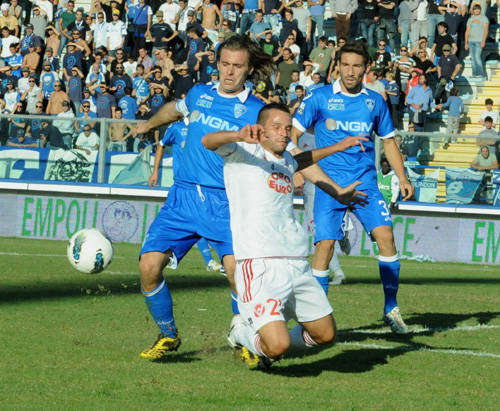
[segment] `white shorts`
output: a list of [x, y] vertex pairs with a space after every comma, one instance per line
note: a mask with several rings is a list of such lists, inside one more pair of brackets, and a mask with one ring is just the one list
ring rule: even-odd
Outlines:
[[276, 258], [264, 258], [241, 260], [237, 262], [235, 275], [235, 279], [238, 295], [238, 305], [242, 318], [257, 331], [267, 323], [280, 320], [285, 322], [294, 317], [299, 322], [315, 321], [328, 315], [333, 311], [323, 290], [314, 277], [309, 262], [304, 258], [294, 258], [278, 257]]

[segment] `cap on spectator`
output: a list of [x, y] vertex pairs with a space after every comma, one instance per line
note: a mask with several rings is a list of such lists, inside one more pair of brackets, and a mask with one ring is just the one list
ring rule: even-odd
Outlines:
[[0, 7], [1, 11], [4, 11], [9, 10], [9, 6], [10, 8], [9, 4], [5, 3], [1, 3], [3, 4]]
[[216, 69], [214, 69], [211, 73], [211, 75], [219, 75], [219, 71]]
[[451, 51], [451, 46], [449, 44], [445, 44], [444, 46], [443, 44], [442, 50], [445, 51], [445, 50], [447, 51]]
[[13, 85], [14, 83], [12, 79], [8, 79], [6, 83], [8, 85], [9, 84]]
[[112, 14], [115, 15], [119, 16], [120, 15], [120, 11], [116, 9], [113, 9], [113, 10]]
[[63, 102], [62, 100], [62, 106], [67, 107], [71, 106], [70, 105], [68, 101], [64, 100]]
[[180, 64], [174, 69], [177, 71], [183, 70], [187, 70], [188, 68], [187, 64], [185, 63], [181, 64]]
[[34, 29], [34, 26], [30, 23], [31, 24], [27, 24], [26, 27], [27, 28]]
[[164, 13], [163, 15], [163, 11], [159, 10], [156, 12], [156, 16], [162, 16], [163, 18]]
[[43, 64], [44, 68], [46, 66], [51, 66], [51, 62], [47, 60], [45, 60]]
[[188, 16], [193, 16], [195, 15], [195, 11], [193, 10], [188, 10], [187, 15]]
[[29, 45], [29, 47], [35, 47], [36, 46], [34, 42], [30, 42]]
[[89, 88], [87, 87], [86, 86], [83, 90], [83, 92], [90, 92]]
[[28, 67], [23, 67], [21, 71], [24, 72], [29, 72], [30, 71]]

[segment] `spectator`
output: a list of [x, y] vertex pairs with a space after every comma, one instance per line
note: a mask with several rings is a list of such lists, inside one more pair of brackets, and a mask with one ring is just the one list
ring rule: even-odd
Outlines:
[[373, 56], [373, 64], [376, 68], [380, 69], [387, 70], [392, 68], [392, 58], [390, 53], [386, 50], [387, 46], [386, 40], [381, 39], [383, 40], [379, 40], [378, 47], [376, 51]]
[[326, 78], [327, 72], [331, 62], [332, 58], [332, 51], [327, 46], [327, 37], [323, 36], [319, 38], [319, 42], [318, 47], [314, 48], [311, 52], [309, 56], [310, 62], [317, 66], [315, 71], [318, 71], [323, 78]]
[[1, 48], [0, 57], [1, 57], [0, 61], [5, 61], [7, 58], [12, 56], [12, 52], [10, 50], [10, 45], [19, 43], [19, 38], [15, 36], [11, 35], [8, 27], [4, 26], [1, 30], [2, 35], [1, 42]]
[[246, 34], [250, 28], [252, 24], [256, 19], [256, 14], [259, 7], [259, 0], [248, 0], [244, 2], [244, 7], [242, 11], [240, 22], [240, 34]]
[[[30, 118], [27, 123], [26, 130], [26, 135], [36, 141], [38, 147], [41, 147], [41, 120], [32, 118]], [[36, 111], [32, 114], [40, 115], [44, 115], [43, 108], [43, 103], [39, 102], [36, 105]]]
[[[47, 27], [49, 21], [52, 21], [52, 19], [49, 19], [46, 10], [37, 5], [33, 6], [33, 16], [31, 16], [30, 21], [33, 26], [33, 31], [36, 36], [43, 38], [45, 35], [45, 31]], [[52, 11], [53, 6], [48, 0], [47, 2], [48, 10]], [[56, 30], [53, 31], [57, 32]]]
[[72, 39], [67, 29], [69, 25], [75, 22], [76, 18], [76, 14], [74, 11], [74, 1], [68, 1], [66, 5], [66, 9], [61, 14], [57, 24], [58, 28], [57, 32], [61, 33], [61, 37], [60, 44], [59, 48], [55, 48], [53, 49], [58, 50], [58, 54], [61, 55], [67, 42], [72, 40]]
[[300, 105], [303, 100], [305, 96], [305, 90], [303, 86], [299, 84], [299, 85], [295, 86], [295, 98], [291, 100], [288, 106], [292, 115], [293, 115]]
[[132, 88], [132, 79], [125, 73], [123, 63], [118, 63], [115, 67], [114, 74], [110, 81], [108, 90], [113, 93], [113, 94], [117, 103], [124, 95], [125, 93], [125, 88]]
[[80, 107], [83, 96], [82, 92], [83, 90], [83, 80], [84, 76], [81, 70], [77, 66], [71, 67], [71, 74], [66, 77], [68, 88], [68, 95], [73, 104], [76, 113], [80, 113]]
[[324, 21], [325, 5], [324, 6], [325, 0], [308, 0], [308, 9], [311, 15], [311, 18], [314, 24], [311, 33], [312, 35], [310, 48], [312, 48], [318, 44], [318, 38], [324, 35], [324, 31], [323, 26]]
[[42, 38], [38, 36], [33, 33], [33, 24], [28, 24], [25, 29], [25, 34], [21, 42], [21, 49], [20, 51], [23, 56], [29, 52], [29, 47], [32, 43], [36, 52], [41, 53], [44, 42]]
[[458, 49], [456, 44], [451, 36], [447, 33], [448, 29], [448, 25], [443, 21], [438, 24], [437, 28], [438, 34], [435, 39], [435, 42], [432, 46], [430, 58], [436, 65], [442, 57], [449, 57], [444, 54], [445, 45], [447, 50], [450, 50], [450, 54], [455, 56]]
[[323, 86], [324, 86], [324, 82], [321, 81], [321, 77], [319, 73], [317, 72], [312, 75], [312, 79], [313, 81], [311, 85], [310, 85], [306, 88], [307, 92], [307, 94], [309, 94], [314, 90]]
[[472, 68], [472, 77], [475, 77], [484, 79], [485, 75], [485, 72], [483, 68], [483, 62], [481, 58], [481, 54], [482, 50], [485, 46], [489, 30], [489, 20], [483, 15], [481, 15], [481, 7], [479, 4], [475, 4], [472, 8], [473, 14], [469, 17], [465, 34], [465, 41], [464, 46], [465, 50], [469, 50], [470, 52]]
[[196, 73], [195, 67], [197, 63], [196, 54], [197, 53], [204, 50], [204, 44], [201, 38], [199, 37], [195, 27], [191, 27], [187, 30], [188, 40], [188, 47], [187, 64], [190, 74], [194, 77]]
[[[163, 20], [163, 12], [161, 9], [156, 12], [157, 22], [151, 26], [151, 34], [153, 42], [153, 51], [162, 48], [166, 48], [171, 47], [172, 40], [176, 37], [178, 33], [176, 29], [172, 29], [170, 25]], [[173, 4], [172, 0], [168, 0]]]
[[[126, 151], [126, 142], [128, 138], [132, 135], [132, 127], [128, 124], [124, 122], [111, 122], [108, 128], [109, 144], [108, 149], [111, 151], [115, 151], [122, 152]], [[122, 111], [120, 107], [117, 107], [114, 114], [114, 119], [118, 120], [122, 119]]]
[[43, 61], [43, 70], [40, 76], [40, 82], [42, 90], [44, 100], [44, 104], [47, 105], [51, 95], [55, 90], [54, 83], [60, 79], [57, 73], [51, 69], [51, 63], [48, 61]]
[[119, 19], [119, 12], [114, 11], [112, 15], [112, 20], [109, 24], [108, 22], [106, 28], [107, 44], [107, 48], [110, 56], [115, 57], [116, 55], [116, 51], [123, 48], [127, 31], [124, 22]]
[[398, 116], [400, 96], [400, 91], [395, 78], [394, 72], [388, 71], [386, 74], [386, 80], [387, 84], [385, 87], [385, 92], [388, 98], [388, 105], [390, 109], [391, 114], [394, 126], [397, 130], [399, 127], [399, 116]]
[[207, 33], [210, 40], [214, 43], [217, 42], [218, 32], [221, 28], [223, 18], [218, 6], [210, 0], [203, 0], [197, 9], [197, 11], [201, 14], [202, 20], [201, 24]]
[[135, 119], [136, 113], [138, 111], [138, 107], [135, 99], [131, 95], [131, 88], [126, 86], [124, 90], [124, 94], [118, 102], [118, 108], [120, 108], [121, 113], [120, 115], [125, 119], [131, 120]]
[[396, 59], [393, 66], [396, 74], [396, 79], [399, 78], [399, 82], [401, 86], [401, 94], [405, 95], [406, 90], [409, 77], [410, 79], [411, 72], [415, 64], [414, 60], [409, 57], [408, 52], [408, 46], [404, 46], [402, 45], [400, 49], [401, 54], [398, 59]]
[[377, 173], [377, 184], [380, 191], [390, 211], [394, 209], [395, 204], [399, 197], [400, 192], [399, 183], [399, 179], [391, 168], [389, 163], [386, 158], [382, 158], [380, 162], [380, 169]]
[[[66, 37], [68, 41], [75, 41], [75, 36], [74, 32], [77, 31], [82, 35], [78, 36], [83, 39], [86, 37], [85, 34], [86, 32], [90, 31], [90, 28], [83, 18], [83, 9], [78, 9], [75, 14], [75, 20], [67, 25], [69, 26], [64, 29], [62, 33]], [[50, 18], [49, 21], [53, 21]]]
[[11, 44], [10, 47], [11, 56], [6, 59], [5, 64], [10, 67], [11, 67], [12, 73], [15, 77], [19, 79], [21, 76], [21, 68], [23, 61], [23, 57], [22, 55], [18, 53], [19, 48], [19, 44]]
[[460, 26], [462, 22], [462, 16], [458, 9], [458, 4], [453, 1], [446, 1], [441, 4], [438, 7], [440, 14], [444, 16], [444, 21], [448, 26], [448, 32], [458, 46], [458, 33]]
[[84, 87], [83, 92], [82, 104], [89, 101], [90, 107], [89, 109], [91, 113], [96, 114], [97, 109], [96, 108], [96, 100], [94, 96], [93, 96], [89, 87]]
[[416, 11], [420, 2], [417, 0], [403, 0], [399, 5], [398, 27], [398, 31], [400, 34], [400, 44], [401, 48], [410, 46], [410, 31], [412, 26], [415, 25], [416, 19]]
[[441, 100], [445, 102], [447, 98], [447, 91], [451, 90], [457, 76], [462, 66], [455, 54], [451, 54], [451, 49], [450, 45], [446, 44], [442, 47], [443, 55], [439, 60], [437, 70], [438, 78], [439, 82], [435, 92], [434, 97], [438, 104]]
[[498, 134], [493, 126], [493, 119], [487, 115], [484, 120], [484, 128], [479, 134], [476, 143], [479, 146], [488, 146], [489, 150], [493, 153], [495, 152], [495, 147]]
[[250, 38], [258, 42], [262, 39], [265, 34], [266, 30], [271, 30], [272, 34], [272, 29], [268, 22], [264, 21], [264, 15], [263, 11], [259, 9], [255, 15], [255, 19], [251, 25], [249, 29], [249, 34]]
[[93, 128], [95, 127], [95, 121], [90, 121], [90, 119], [97, 118], [95, 111], [91, 111], [91, 104], [90, 99], [83, 99], [81, 107], [82, 111], [77, 114], [77, 118], [82, 119], [87, 119], [85, 120], [78, 120], [74, 122], [74, 127], [77, 133], [81, 133], [85, 125], [88, 124]]
[[25, 53], [22, 63], [22, 68], [27, 68], [31, 74], [35, 74], [37, 71], [39, 66], [40, 60], [40, 56], [34, 49], [34, 44], [30, 43], [29, 47], [29, 51], [26, 55]]
[[385, 87], [382, 82], [378, 80], [378, 78], [379, 72], [374, 68], [370, 68], [367, 74], [366, 79], [365, 87], [372, 90], [377, 92], [378, 93], [383, 96], [384, 100], [388, 101], [387, 100], [387, 95], [385, 91]]
[[144, 73], [144, 66], [138, 63], [136, 71], [133, 78], [133, 87], [132, 96], [136, 98], [136, 101], [138, 105], [145, 101], [149, 96], [150, 92], [149, 88], [149, 84], [146, 79]]
[[471, 164], [471, 168], [478, 170], [491, 170], [499, 168], [497, 160], [494, 154], [490, 150], [487, 146], [482, 146], [480, 150], [480, 154], [477, 155]]
[[133, 48], [132, 53], [136, 58], [139, 54], [139, 49], [146, 47], [146, 37], [150, 37], [150, 31], [152, 15], [153, 13], [151, 7], [146, 4], [145, 0], [139, 0], [137, 4], [134, 6], [133, 23]]
[[52, 115], [56, 115], [63, 111], [63, 102], [66, 101], [69, 105], [70, 99], [66, 92], [63, 90], [61, 81], [57, 79], [54, 83], [54, 92], [50, 96], [46, 109], [47, 114]]
[[28, 90], [29, 86], [29, 82], [30, 78], [29, 77], [30, 73], [28, 68], [25, 67], [21, 69], [21, 74], [22, 72], [21, 78], [18, 79], [18, 83], [17, 87], [19, 92], [22, 94]]
[[278, 65], [278, 72], [276, 78], [276, 84], [286, 90], [289, 86], [291, 82], [291, 73], [294, 71], [300, 71], [300, 68], [297, 63], [294, 62], [292, 53], [289, 48], [284, 48], [282, 52], [283, 58], [283, 62]]
[[[71, 74], [71, 69], [76, 66], [81, 72], [83, 69], [83, 60], [84, 56], [81, 50], [77, 49], [76, 43], [70, 41], [67, 45], [67, 52], [63, 59], [63, 63], [64, 75], [67, 79]], [[77, 30], [75, 33], [78, 34]]]
[[415, 131], [425, 131], [426, 112], [433, 106], [432, 95], [432, 91], [428, 86], [427, 76], [423, 73], [419, 78], [419, 84], [411, 89], [407, 97], [407, 104], [409, 111], [410, 118], [409, 120], [414, 126]]
[[104, 83], [99, 83], [99, 93], [95, 92], [96, 96], [96, 111], [97, 117], [102, 118], [111, 118], [113, 117], [116, 106], [115, 98], [108, 92], [108, 86]]
[[492, 118], [493, 123], [493, 127], [495, 127], [495, 129], [498, 124], [499, 116], [498, 110], [493, 110], [494, 101], [490, 98], [486, 98], [488, 99], [485, 99], [485, 106], [486, 110], [482, 111], [482, 112], [478, 121], [478, 123], [484, 126], [485, 118], [488, 117]]
[[351, 29], [351, 21], [358, 6], [358, 0], [346, 0], [342, 1], [336, 0], [331, 0], [330, 2], [332, 14], [335, 21], [336, 33], [337, 39], [342, 36], [349, 40]]
[[[192, 87], [194, 84], [194, 80], [191, 76], [188, 70], [186, 65], [180, 65], [176, 70], [177, 74], [176, 74], [174, 82], [175, 86], [174, 97], [175, 99], [179, 99], [184, 98], [187, 93]], [[158, 105], [154, 103], [154, 93], [151, 98], [151, 102], [150, 107], [153, 114], [159, 109]], [[168, 96], [168, 90], [165, 86], [163, 89], [163, 94], [165, 98]], [[160, 94], [157, 88], [155, 94]], [[154, 83], [152, 83], [151, 86], [152, 88]]]
[[[161, 11], [163, 20], [170, 28], [172, 32], [176, 32], [176, 26], [175, 21], [178, 14], [181, 8], [180, 5], [172, 0], [168, 0], [162, 4], [156, 14], [158, 18], [158, 11]], [[154, 36], [152, 30], [152, 34], [154, 38]]]
[[313, 63], [310, 61], [304, 61], [303, 64], [304, 70], [300, 72], [299, 77], [299, 81], [301, 85], [305, 88], [306, 88], [310, 86], [314, 83], [312, 79], [312, 77], [315, 72], [313, 68]]
[[293, 33], [291, 33], [284, 42], [283, 47], [286, 48], [290, 49], [291, 52], [293, 57], [294, 62], [298, 64], [299, 63], [300, 51], [301, 53], [300, 47], [296, 44], [295, 37]]
[[41, 88], [36, 84], [36, 79], [34, 75], [30, 75], [28, 79], [28, 88], [21, 95], [21, 101], [24, 101], [26, 104], [26, 111], [30, 114], [38, 114], [37, 105], [41, 104], [43, 110], [43, 96]]
[[101, 47], [107, 47], [108, 39], [107, 35], [108, 27], [108, 23], [106, 22], [104, 12], [101, 11], [97, 13], [97, 21], [93, 27], [94, 49], [96, 51]]
[[381, 41], [388, 42], [392, 53], [395, 51], [395, 37], [396, 31], [395, 16], [394, 11], [396, 4], [394, 0], [377, 0], [378, 6], [377, 16], [374, 18], [377, 22], [377, 38]]
[[46, 120], [42, 120], [41, 123], [40, 139], [42, 148], [49, 148], [52, 150], [65, 149], [64, 141], [63, 140], [60, 131]]
[[57, 56], [53, 56], [53, 49], [50, 47], [46, 47], [46, 52], [44, 57], [44, 61], [46, 61], [50, 62], [50, 66], [52, 71], [58, 72], [60, 68], [59, 57]]
[[99, 148], [99, 138], [96, 133], [92, 131], [90, 125], [84, 125], [83, 130], [78, 136], [75, 144], [75, 148], [79, 150], [83, 150], [87, 155], [91, 155], [92, 151], [97, 151]]
[[28, 148], [32, 147], [33, 148], [38, 147], [38, 143], [30, 137], [25, 135], [25, 134], [24, 130], [20, 129], [19, 130], [20, 132], [17, 137], [12, 139], [8, 141], [7, 146], [15, 147], [20, 148]]
[[13, 113], [15, 109], [17, 102], [20, 101], [20, 94], [15, 88], [15, 84], [12, 79], [8, 79], [6, 83], [6, 90], [3, 96], [3, 100], [5, 104], [4, 109], [7, 113]]
[[375, 19], [377, 12], [377, 5], [376, 0], [360, 0], [358, 8], [359, 20], [361, 35], [363, 38], [367, 40], [367, 43], [370, 48], [374, 47], [375, 44], [374, 37], [376, 27], [376, 23]]
[[241, 11], [240, 12], [241, 7], [237, 0], [236, 1], [230, 0], [226, 0], [221, 7], [221, 13], [223, 17], [221, 30], [229, 32], [235, 32], [237, 24], [239, 20]]
[[62, 120], [53, 120], [53, 126], [57, 128], [60, 132], [62, 136], [64, 144], [67, 149], [72, 149], [72, 142], [74, 130], [73, 121], [67, 119], [72, 119], [75, 117], [73, 112], [71, 109], [69, 101], [63, 100], [61, 104], [62, 106], [62, 111], [55, 116], [59, 119], [60, 117]]
[[217, 69], [217, 63], [215, 57], [215, 52], [211, 49], [207, 51], [200, 51], [194, 55], [197, 60], [197, 64], [195, 65], [195, 69], [199, 74], [199, 79], [200, 83], [208, 83], [211, 79], [211, 75], [212, 71]]
[[305, 57], [308, 54], [309, 46], [308, 46], [311, 40], [312, 28], [312, 21], [310, 11], [304, 7], [304, 0], [292, 0], [286, 4], [286, 7], [290, 7], [293, 3], [296, 5], [292, 7], [293, 15], [297, 22], [298, 28], [300, 32], [301, 43], [299, 45]]
[[[145, 47], [141, 47], [140, 49], [139, 47], [139, 57], [137, 58], [137, 62], [138, 64], [142, 64], [144, 68], [144, 71], [146, 74], [149, 73], [154, 65], [153, 59], [149, 56]], [[118, 58], [118, 54], [117, 52], [117, 56]]]
[[18, 19], [14, 16], [10, 14], [9, 6], [7, 3], [3, 3], [0, 7], [1, 12], [0, 19], [0, 27], [7, 27], [9, 31], [19, 38], [20, 33], [20, 29]]
[[26, 120], [25, 115], [24, 117], [25, 112], [23, 103], [20, 101], [16, 101], [12, 109], [11, 114], [16, 115], [20, 117], [8, 118], [8, 122], [10, 123], [9, 128], [9, 139], [14, 139], [21, 135], [25, 135]]
[[438, 107], [440, 109], [448, 109], [448, 121], [446, 133], [448, 134], [448, 140], [444, 148], [446, 149], [451, 141], [456, 141], [456, 137], [451, 136], [455, 136], [459, 133], [460, 119], [464, 113], [464, 105], [462, 100], [459, 96], [459, 90], [457, 87], [453, 87], [450, 92], [450, 96], [446, 102]]

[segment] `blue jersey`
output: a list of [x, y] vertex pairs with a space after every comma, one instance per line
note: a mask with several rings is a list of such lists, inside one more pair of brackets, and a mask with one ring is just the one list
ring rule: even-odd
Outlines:
[[188, 131], [188, 127], [186, 123], [182, 120], [171, 124], [166, 131], [164, 136], [160, 143], [163, 146], [172, 146], [173, 164], [173, 175], [174, 181], [176, 181], [179, 173], [179, 170], [183, 163], [183, 158], [184, 146], [186, 138]]
[[137, 91], [136, 92], [135, 96], [138, 98], [144, 99], [144, 98], [148, 97], [150, 93], [149, 84], [143, 77], [135, 77], [133, 80], [133, 89]]
[[120, 107], [122, 111], [122, 115], [124, 119], [134, 119], [136, 118], [136, 114], [138, 110], [138, 107], [135, 99], [129, 96], [124, 96], [119, 100], [118, 105], [118, 107]]
[[210, 187], [224, 189], [223, 167], [224, 161], [218, 154], [205, 148], [201, 141], [204, 135], [217, 131], [238, 130], [248, 124], [256, 124], [258, 114], [264, 103], [256, 97], [250, 93], [250, 89], [246, 88], [236, 97], [227, 97], [219, 95], [217, 89], [217, 84], [213, 85], [197, 84], [190, 89], [185, 99], [177, 102], [177, 110], [189, 118], [188, 134], [186, 138], [183, 167], [179, 172], [178, 180]]
[[304, 131], [314, 124], [314, 130], [317, 148], [322, 148], [336, 143], [350, 136], [360, 136], [369, 138], [369, 142], [363, 142], [366, 151], [364, 153], [359, 146], [352, 147], [343, 152], [335, 153], [318, 162], [321, 167], [334, 181], [343, 186], [350, 184], [357, 180], [377, 186], [377, 178], [375, 164], [374, 137], [373, 132], [382, 138], [394, 137], [394, 129], [389, 109], [383, 98], [379, 93], [364, 88], [358, 95], [348, 95], [341, 92], [339, 79], [332, 85], [328, 85], [315, 90], [303, 100], [295, 114], [293, 124], [299, 130]]

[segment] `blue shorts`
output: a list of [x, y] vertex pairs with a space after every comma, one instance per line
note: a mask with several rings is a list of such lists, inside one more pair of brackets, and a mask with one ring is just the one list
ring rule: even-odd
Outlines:
[[165, 253], [168, 249], [172, 251], [179, 262], [195, 243], [202, 237], [206, 238], [216, 251], [220, 259], [229, 254], [233, 254], [232, 237], [230, 227], [229, 205], [225, 190], [210, 188], [182, 182], [175, 182], [170, 189], [166, 202], [149, 228], [139, 255], [149, 252], [157, 251]]
[[[323, 191], [316, 187], [314, 206], [315, 238], [315, 242], [326, 240], [340, 240], [344, 238], [343, 220], [348, 207], [342, 204]], [[379, 226], [388, 226], [392, 227], [392, 218], [387, 205], [377, 186], [360, 184], [357, 189], [364, 192], [368, 195], [367, 199], [368, 203], [365, 207], [357, 206], [352, 210], [355, 215], [361, 223], [367, 233], [371, 233], [372, 230]]]

